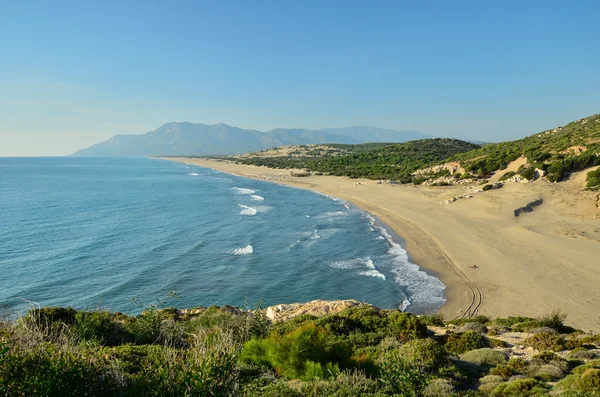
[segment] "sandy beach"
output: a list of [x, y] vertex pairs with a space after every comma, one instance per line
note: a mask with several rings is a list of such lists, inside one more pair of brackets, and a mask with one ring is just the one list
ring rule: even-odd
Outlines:
[[[540, 316], [558, 309], [568, 314], [567, 323], [586, 331], [600, 332], [600, 211], [597, 207], [597, 193], [584, 191], [585, 173], [574, 174], [569, 181], [556, 184], [541, 180], [530, 183], [507, 183], [502, 189], [473, 193], [477, 186], [426, 187], [422, 186], [381, 184], [376, 181], [327, 176], [292, 177], [288, 171], [204, 159], [171, 158], [167, 160], [211, 168], [240, 176], [270, 181], [315, 191], [346, 200], [378, 217], [403, 238], [412, 260], [421, 267], [436, 274], [446, 286], [447, 301], [440, 311], [448, 319], [474, 313], [498, 317], [519, 315]], [[540, 199], [544, 201], [531, 212], [515, 217], [514, 210]], [[443, 201], [465, 194], [472, 196], [447, 204]]]

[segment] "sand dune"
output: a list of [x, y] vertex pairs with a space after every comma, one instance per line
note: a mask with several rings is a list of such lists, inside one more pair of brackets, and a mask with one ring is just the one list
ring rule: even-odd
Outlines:
[[[555, 184], [540, 180], [528, 184], [508, 183], [502, 189], [473, 194], [472, 198], [460, 200], [450, 204], [440, 204], [445, 200], [468, 192], [469, 187], [428, 187], [380, 184], [370, 180], [352, 180], [340, 177], [318, 176], [294, 178], [286, 171], [201, 159], [168, 159], [170, 160], [207, 167], [242, 176], [268, 180], [313, 190], [344, 199], [376, 215], [404, 238], [410, 255], [418, 265], [437, 274], [447, 286], [447, 303], [441, 310], [447, 319], [475, 312], [495, 317], [514, 315], [539, 316], [559, 308], [568, 314], [567, 322], [581, 329], [600, 331], [600, 211], [596, 206], [596, 193], [583, 191], [585, 177], [576, 173], [569, 181]], [[515, 217], [514, 210], [540, 198], [545, 202], [532, 212]]]

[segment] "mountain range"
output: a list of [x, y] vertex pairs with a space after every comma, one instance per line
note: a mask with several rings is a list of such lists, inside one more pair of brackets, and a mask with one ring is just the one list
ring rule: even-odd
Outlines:
[[131, 134], [114, 136], [108, 140], [77, 151], [71, 156], [95, 156], [99, 157], [126, 156], [226, 155], [257, 151], [275, 147], [289, 145], [335, 143], [352, 144], [370, 142], [404, 142], [417, 139], [430, 138], [428, 135], [414, 131], [398, 131], [374, 127], [358, 127], [330, 128], [318, 130], [280, 128], [265, 132], [249, 129], [243, 129], [223, 124], [208, 125], [199, 123], [179, 122], [170, 122], [155, 130], [139, 135]]

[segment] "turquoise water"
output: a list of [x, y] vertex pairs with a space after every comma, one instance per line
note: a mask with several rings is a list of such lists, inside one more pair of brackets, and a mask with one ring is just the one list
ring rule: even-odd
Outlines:
[[180, 307], [218, 304], [242, 305], [245, 300], [264, 299], [266, 305], [322, 299], [358, 299], [386, 308], [404, 308], [417, 313], [436, 309], [443, 304], [443, 283], [410, 263], [406, 252], [373, 218], [341, 201], [307, 191], [233, 176], [209, 169], [144, 158], [0, 158], [0, 304], [18, 312], [27, 309], [32, 303], [90, 308], [100, 307], [128, 312], [140, 311], [133, 298], [143, 305], [176, 290], [180, 298], [170, 303]]

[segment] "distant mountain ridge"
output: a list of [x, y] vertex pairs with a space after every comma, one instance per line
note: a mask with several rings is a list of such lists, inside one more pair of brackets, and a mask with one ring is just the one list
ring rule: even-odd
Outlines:
[[153, 131], [139, 135], [116, 135], [108, 140], [77, 151], [72, 156], [108, 157], [117, 156], [229, 155], [257, 151], [279, 146], [309, 144], [335, 143], [352, 144], [370, 142], [404, 142], [417, 139], [429, 138], [430, 136], [414, 131], [398, 131], [374, 127], [357, 127], [331, 128], [318, 130], [302, 129], [288, 129], [280, 128], [265, 132], [249, 129], [243, 129], [223, 124], [208, 125], [199, 123], [179, 122], [170, 122]]

